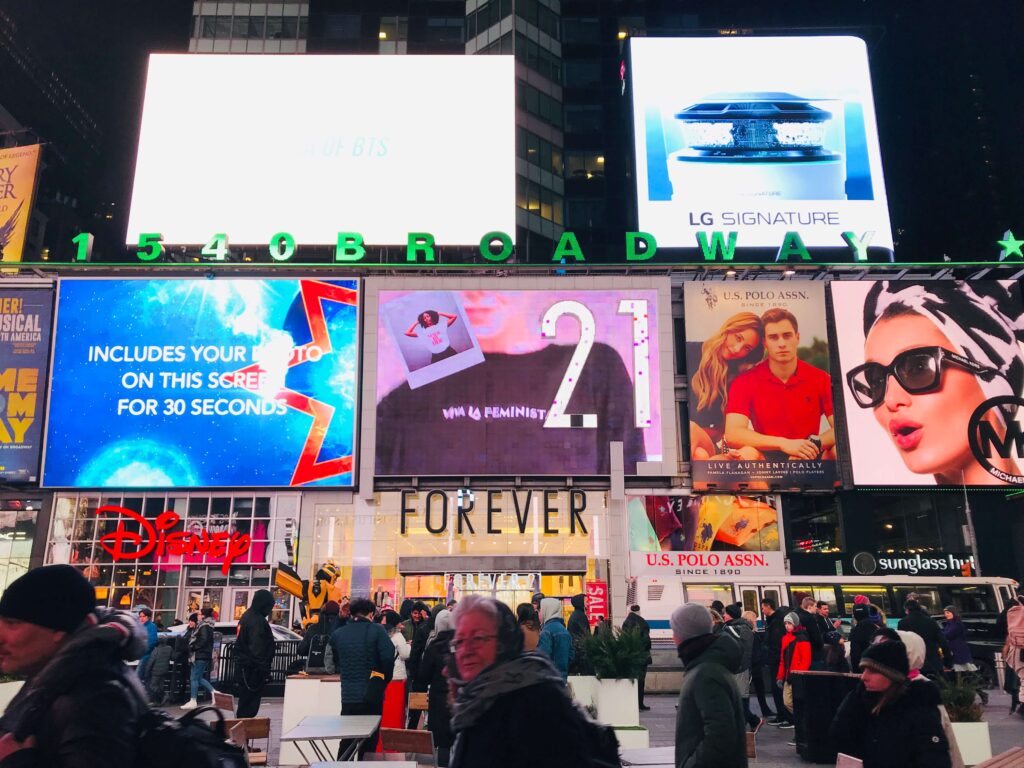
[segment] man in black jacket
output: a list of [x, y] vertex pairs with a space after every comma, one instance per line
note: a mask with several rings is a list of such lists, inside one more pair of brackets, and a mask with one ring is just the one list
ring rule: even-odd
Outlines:
[[[761, 603], [765, 627], [765, 642], [768, 655], [768, 664], [769, 678], [774, 681], [781, 657], [782, 639], [786, 632], [784, 621], [785, 615], [791, 611], [788, 606], [776, 607], [773, 598], [764, 598]], [[785, 720], [784, 714], [786, 710], [783, 700], [782, 690], [774, 683], [770, 687], [775, 707], [776, 715], [768, 723], [777, 725]]]
[[[585, 607], [585, 595], [581, 593], [572, 597], [570, 602], [574, 610], [570, 616], [566, 625], [572, 641], [573, 651], [569, 669], [570, 674], [585, 675], [593, 674], [590, 666], [585, 657], [584, 639], [590, 635], [590, 626]], [[641, 692], [640, 697], [641, 705], [644, 699]]]
[[0, 672], [28, 677], [0, 720], [0, 766], [45, 766], [49, 768], [91, 768], [126, 767], [137, 765], [139, 718], [149, 707], [137, 675], [123, 662], [140, 658], [148, 646], [144, 628], [128, 613], [95, 606], [95, 590], [79, 571], [68, 565], [54, 565], [33, 569], [10, 584], [0, 599]]
[[258, 590], [253, 597], [250, 607], [242, 616], [239, 622], [237, 638], [233, 649], [236, 666], [236, 679], [238, 683], [238, 699], [236, 714], [238, 718], [256, 717], [261, 703], [263, 689], [270, 675], [271, 665], [275, 652], [275, 644], [268, 620], [274, 605], [273, 594], [268, 590]]
[[651, 651], [652, 647], [649, 623], [639, 614], [640, 606], [635, 604], [630, 607], [630, 613], [622, 624], [622, 630], [627, 631], [638, 631], [643, 641], [647, 652], [646, 661], [639, 674], [638, 681], [638, 693], [639, 709], [647, 712], [650, 708], [644, 702], [645, 680], [648, 668], [652, 662]]
[[[909, 599], [904, 603], [905, 617], [898, 622], [898, 629], [913, 632], [921, 636], [925, 643], [926, 655], [922, 673], [929, 677], [941, 677], [943, 672], [943, 658], [949, 666], [951, 662], [951, 653], [944, 635], [937, 622], [924, 611], [916, 600]], [[942, 655], [940, 659], [940, 648]]]
[[[407, 676], [408, 683], [407, 692], [422, 692], [427, 690], [426, 686], [418, 682], [419, 674], [419, 666], [431, 631], [429, 625], [430, 609], [423, 601], [418, 601], [413, 605], [411, 616], [415, 628], [413, 634], [409, 658], [406, 662]], [[421, 713], [419, 710], [409, 710], [407, 728], [414, 729], [418, 727]]]
[[817, 604], [815, 599], [811, 596], [806, 596], [801, 600], [800, 607], [796, 612], [802, 625], [806, 631], [811, 645], [812, 661], [811, 669], [821, 669], [823, 665], [823, 638], [820, 625], [818, 621]]

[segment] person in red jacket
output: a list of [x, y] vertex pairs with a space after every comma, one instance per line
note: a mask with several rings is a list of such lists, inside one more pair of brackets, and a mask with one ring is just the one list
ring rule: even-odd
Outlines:
[[784, 716], [785, 720], [777, 726], [783, 729], [791, 729], [795, 727], [792, 687], [790, 675], [793, 671], [809, 670], [811, 666], [812, 652], [810, 641], [806, 630], [801, 624], [798, 616], [794, 611], [785, 615], [784, 622], [786, 633], [782, 639], [780, 660], [777, 675], [777, 685], [783, 689], [783, 701], [786, 712], [780, 714], [780, 718]]

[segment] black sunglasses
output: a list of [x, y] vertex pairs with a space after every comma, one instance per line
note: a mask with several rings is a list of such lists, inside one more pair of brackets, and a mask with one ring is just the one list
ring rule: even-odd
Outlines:
[[858, 405], [863, 408], [875, 408], [884, 401], [889, 377], [893, 376], [906, 392], [919, 395], [940, 388], [943, 363], [955, 365], [965, 369], [987, 381], [991, 381], [1000, 372], [984, 366], [971, 359], [943, 348], [934, 346], [910, 349], [896, 355], [888, 366], [873, 362], [865, 363], [847, 372], [846, 381]]

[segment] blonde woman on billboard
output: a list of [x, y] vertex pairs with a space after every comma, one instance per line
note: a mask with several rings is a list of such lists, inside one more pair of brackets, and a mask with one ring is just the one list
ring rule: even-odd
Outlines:
[[[989, 485], [1006, 483], [980, 463], [971, 447], [970, 420], [976, 409], [990, 399], [1001, 396], [1020, 397], [1024, 383], [1024, 362], [1021, 303], [1014, 284], [997, 282], [920, 284], [883, 281], [870, 288], [864, 310], [865, 362], [846, 372], [846, 381], [857, 406], [873, 409], [876, 421], [889, 437], [908, 469], [915, 474], [932, 475], [939, 485]], [[1007, 441], [1007, 423], [1014, 421], [1015, 407], [1007, 411], [994, 406], [981, 418], [998, 441]], [[992, 451], [987, 463], [998, 473], [1020, 476], [1020, 460]]]
[[[728, 318], [715, 334], [701, 344], [700, 362], [690, 382], [690, 446], [692, 460], [705, 460], [717, 455], [730, 455], [728, 448], [723, 445], [725, 413], [728, 385], [736, 376], [759, 362], [764, 354], [762, 345], [763, 329], [760, 318], [753, 312], [740, 312]], [[688, 342], [695, 345], [699, 342]]]

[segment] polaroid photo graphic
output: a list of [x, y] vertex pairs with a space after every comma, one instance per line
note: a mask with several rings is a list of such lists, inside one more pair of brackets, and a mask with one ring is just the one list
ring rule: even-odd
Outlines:
[[380, 311], [397, 347], [410, 389], [415, 389], [483, 362], [484, 357], [477, 339], [470, 326], [460, 299], [454, 291], [428, 291], [409, 294], [381, 305]]

